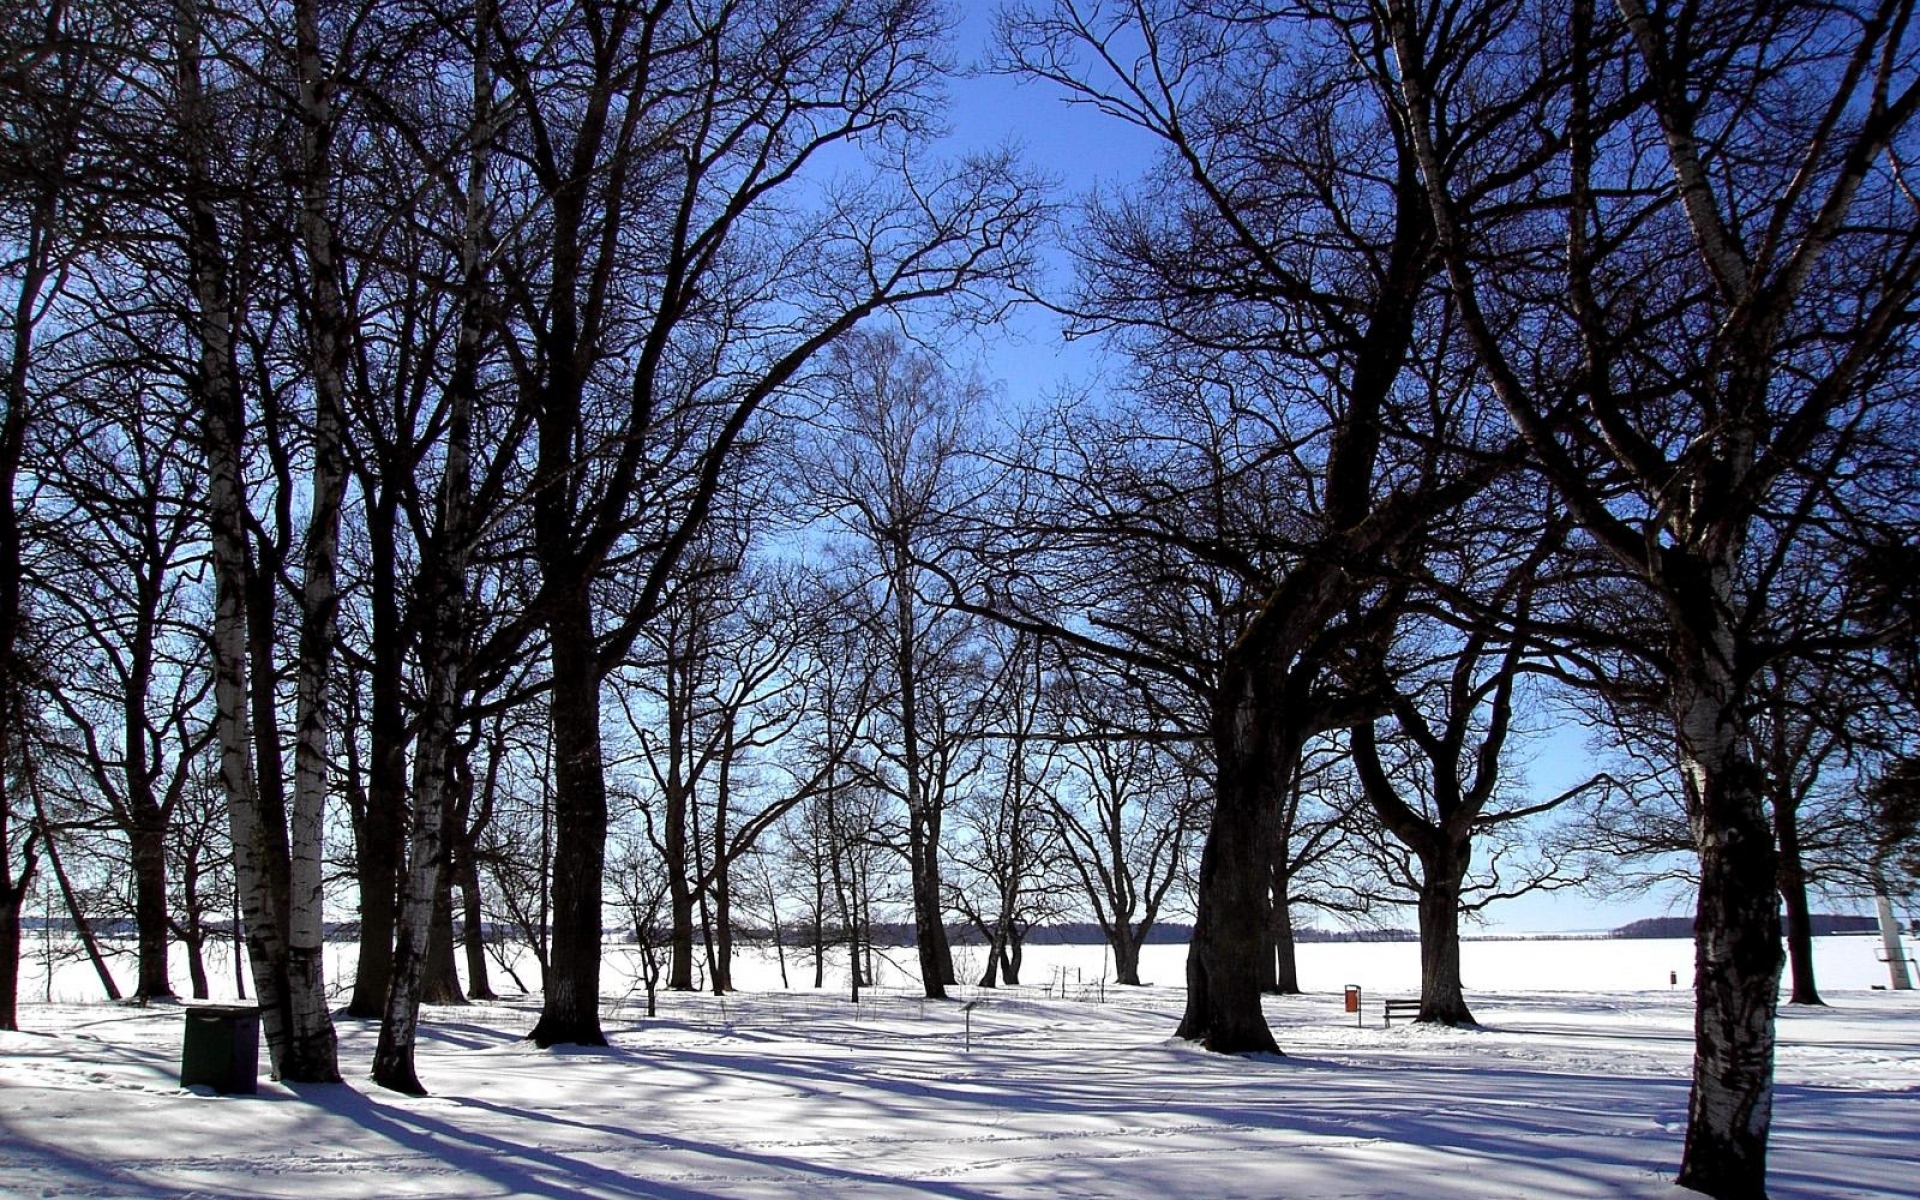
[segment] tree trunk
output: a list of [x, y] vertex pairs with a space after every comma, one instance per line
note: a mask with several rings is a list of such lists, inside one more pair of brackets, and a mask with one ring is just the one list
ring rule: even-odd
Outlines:
[[[670, 925], [670, 960], [667, 985], [670, 990], [689, 991], [694, 990], [693, 967], [695, 931], [694, 911], [695, 900], [690, 878], [692, 868], [687, 826], [688, 814], [687, 788], [681, 777], [677, 746], [670, 746], [669, 754], [673, 756], [665, 792], [662, 842], [663, 864], [667, 876]], [[669, 717], [670, 726], [677, 724], [676, 718]], [[670, 742], [676, 740], [670, 731]]]
[[1246, 666], [1229, 665], [1214, 696], [1212, 721], [1217, 777], [1215, 814], [1203, 849], [1198, 878], [1196, 916], [1187, 965], [1188, 993], [1185, 1015], [1175, 1035], [1221, 1053], [1279, 1053], [1261, 1006], [1269, 891], [1273, 782], [1282, 777], [1275, 750], [1283, 743], [1272, 728], [1273, 720]]
[[[455, 948], [452, 893], [453, 883], [451, 870], [444, 868], [436, 875], [424, 974], [421, 986], [421, 1002], [435, 1005], [458, 1006], [468, 1004], [459, 976]], [[450, 827], [449, 814], [442, 811], [442, 856], [446, 855], [446, 830]]]
[[157, 804], [135, 810], [134, 828], [129, 832], [134, 890], [136, 935], [138, 944], [136, 998], [142, 1001], [173, 998], [168, 969], [168, 948], [170, 925], [168, 913], [165, 845], [166, 827]]
[[691, 715], [694, 705], [693, 665], [695, 633], [687, 632], [684, 637], [670, 636], [664, 671], [667, 764], [664, 778], [661, 847], [668, 888], [670, 958], [667, 985], [670, 990], [694, 991], [695, 887], [698, 854], [690, 828], [693, 785]]
[[0, 1031], [13, 1032], [19, 1029], [17, 1007], [22, 930], [21, 913], [30, 889], [35, 860], [32, 836], [26, 846], [26, 865], [17, 882], [7, 876], [11, 871], [11, 862], [0, 861]]
[[468, 982], [467, 992], [470, 1000], [491, 1001], [499, 998], [491, 986], [486, 954], [485, 925], [481, 888], [476, 859], [471, 845], [456, 845], [453, 862], [461, 897], [462, 923], [462, 943], [467, 966]]
[[983, 989], [995, 989], [998, 985], [1002, 946], [1000, 932], [996, 929], [990, 937], [984, 970], [978, 981], [977, 986]]
[[208, 935], [203, 919], [199, 889], [199, 855], [201, 847], [200, 837], [196, 835], [189, 846], [181, 872], [181, 880], [184, 922], [177, 935], [187, 951], [190, 985], [193, 999], [209, 999], [210, 983], [205, 960], [205, 946]]
[[950, 953], [944, 960], [941, 952], [945, 942], [934, 855], [923, 814], [916, 813], [910, 817], [909, 847], [911, 892], [913, 897], [916, 950], [925, 996], [930, 999], [946, 999], [945, 980], [950, 964]]
[[[373, 1066], [376, 1083], [411, 1095], [424, 1092], [415, 1064], [419, 1008], [426, 994], [433, 926], [443, 924], [451, 934], [449, 846], [455, 833], [465, 833], [459, 810], [471, 804], [471, 775], [462, 770], [455, 739], [465, 685], [462, 670], [466, 652], [468, 570], [471, 534], [471, 444], [482, 321], [483, 235], [488, 207], [485, 170], [489, 151], [491, 2], [483, 0], [474, 9], [475, 49], [472, 66], [475, 138], [467, 160], [466, 199], [461, 242], [461, 313], [459, 338], [449, 382], [446, 457], [438, 490], [438, 529], [422, 550], [420, 601], [426, 615], [420, 639], [425, 691], [417, 755], [406, 881], [396, 933], [387, 1000]], [[456, 781], [465, 784], [465, 797], [455, 796]], [[444, 896], [447, 917], [437, 919]]]
[[198, 1001], [210, 998], [210, 982], [205, 961], [205, 934], [202, 930], [192, 929], [182, 940], [188, 955], [189, 979], [192, 997]]
[[332, 178], [330, 153], [333, 130], [329, 69], [320, 55], [317, 0], [295, 0], [298, 88], [303, 150], [301, 233], [307, 268], [309, 361], [314, 401], [311, 486], [299, 601], [301, 619], [297, 653], [295, 771], [289, 838], [288, 981], [295, 1077], [315, 1081], [338, 1081], [337, 1050], [326, 994], [324, 964], [324, 823], [330, 772], [330, 691], [337, 638], [339, 532], [345, 492], [345, 383], [349, 330], [334, 259], [334, 234], [330, 216]]
[[816, 990], [824, 988], [824, 977], [826, 950], [825, 921], [825, 883], [823, 874], [816, 865], [815, 876], [815, 902], [813, 908], [811, 926], [811, 943], [814, 962], [814, 977], [813, 986]]
[[1114, 956], [1116, 983], [1127, 986], [1141, 986], [1139, 971], [1140, 948], [1125, 920], [1115, 920], [1108, 933], [1108, 939]]
[[591, 610], [584, 580], [556, 588], [548, 604], [553, 681], [550, 705], [554, 756], [555, 839], [552, 884], [552, 936], [542, 1016], [528, 1036], [541, 1048], [562, 1044], [606, 1046], [598, 1012], [602, 940], [602, 889], [608, 814], [600, 724], [600, 673], [594, 660]]
[[911, 550], [901, 541], [888, 548], [889, 583], [894, 597], [895, 670], [898, 687], [901, 750], [909, 833], [909, 866], [918, 962], [925, 996], [930, 999], [946, 999], [945, 988], [954, 978], [951, 950], [946, 938], [937, 858], [940, 823], [935, 808], [934, 793], [923, 776], [924, 767], [919, 725], [918, 671], [920, 647], [915, 613]]
[[1779, 865], [1778, 887], [1786, 918], [1786, 939], [1791, 981], [1790, 1004], [1820, 1006], [1824, 1003], [1818, 993], [1813, 956], [1813, 931], [1805, 868], [1802, 861], [1797, 824], [1798, 813], [1792, 805], [1776, 803], [1775, 822], [1778, 839]]
[[1284, 864], [1275, 862], [1271, 893], [1273, 909], [1270, 924], [1274, 971], [1273, 994], [1298, 996], [1301, 992], [1298, 975], [1297, 958], [1288, 881], [1283, 871]]
[[398, 488], [383, 486], [369, 507], [371, 642], [370, 764], [366, 802], [357, 850], [360, 932], [354, 988], [346, 1012], [355, 1017], [378, 1018], [384, 1015], [390, 990], [406, 820], [406, 724], [402, 702], [404, 651], [400, 632], [399, 585], [395, 556]]
[[[204, 34], [200, 0], [175, 0], [173, 32], [176, 97], [185, 163], [186, 244], [194, 303], [193, 336], [198, 345], [197, 378], [207, 472], [205, 503], [208, 512], [215, 605], [211, 642], [219, 773], [229, 818], [238, 903], [244, 913], [245, 942], [270, 1060], [275, 1077], [302, 1079], [310, 1064], [306, 1048], [296, 1039], [289, 998], [287, 842], [283, 798], [257, 786], [254, 753], [262, 763], [277, 750], [270, 735], [254, 743], [251, 727], [260, 708], [271, 714], [271, 670], [255, 661], [262, 646], [270, 646], [271, 603], [262, 604], [249, 553], [242, 455], [243, 410], [239, 394], [226, 257], [209, 179], [215, 140], [200, 73]], [[249, 689], [249, 667], [262, 674], [257, 688]]]
[[173, 997], [168, 968], [169, 919], [166, 852], [168, 812], [156, 799], [149, 747], [146, 708], [153, 677], [159, 592], [157, 581], [150, 578], [142, 582], [128, 677], [124, 686], [122, 719], [127, 827], [133, 886], [137, 949], [135, 998], [142, 1002]]
[[1728, 583], [1731, 570], [1711, 569], [1698, 583], [1682, 578], [1675, 584], [1674, 700], [1680, 762], [1700, 871], [1696, 932], [1696, 1007], [1694, 1073], [1679, 1184], [1724, 1200], [1757, 1200], [1765, 1195], [1765, 1165], [1772, 1104], [1776, 1012], [1782, 961], [1774, 832], [1764, 808], [1762, 775], [1745, 752]]
[[[408, 868], [393, 960], [389, 995], [371, 1070], [376, 1084], [410, 1095], [426, 1094], [415, 1067], [418, 1015], [425, 996], [430, 951], [446, 866], [443, 789], [448, 771], [451, 716], [440, 697], [429, 699], [428, 724], [422, 729], [415, 779]], [[443, 674], [453, 668], [442, 661], [429, 669]], [[430, 691], [446, 686], [429, 681]]]
[[712, 837], [714, 863], [712, 875], [712, 987], [716, 996], [734, 991], [731, 972], [733, 941], [731, 894], [731, 858], [728, 852], [728, 818], [730, 803], [732, 758], [735, 738], [733, 723], [730, 717], [723, 735], [726, 739], [719, 766]]
[[18, 231], [9, 241], [29, 247], [23, 259], [9, 263], [9, 274], [18, 271], [18, 285], [8, 323], [11, 327], [0, 414], [0, 959], [0, 1030], [16, 1030], [21, 911], [35, 869], [38, 829], [30, 830], [19, 846], [23, 866], [17, 884], [12, 876], [14, 845], [11, 823], [15, 809], [16, 761], [26, 734], [27, 672], [19, 649], [25, 622], [22, 588], [25, 562], [19, 482], [29, 428], [31, 364], [36, 323], [44, 308], [41, 293], [53, 275], [46, 249], [53, 238], [58, 209], [51, 183], [27, 207], [10, 198], [10, 207], [31, 208], [23, 238]]
[[1418, 906], [1421, 961], [1422, 965], [1419, 1021], [1452, 1026], [1475, 1024], [1464, 998], [1460, 967], [1460, 895], [1471, 858], [1471, 841], [1463, 840], [1455, 845], [1441, 846], [1420, 855], [1423, 877]]

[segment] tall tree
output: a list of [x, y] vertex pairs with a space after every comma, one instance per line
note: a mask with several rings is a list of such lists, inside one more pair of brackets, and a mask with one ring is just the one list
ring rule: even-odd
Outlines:
[[[1873, 505], [1876, 489], [1860, 471], [1915, 469], [1910, 455], [1872, 463], [1857, 453], [1880, 421], [1911, 421], [1904, 325], [1920, 284], [1920, 218], [1899, 180], [1920, 99], [1911, 3], [1688, 3], [1658, 7], [1622, 0], [1609, 18], [1584, 1], [1549, 19], [1526, 2], [1443, 6], [1395, 0], [1378, 8], [1356, 6], [1340, 28], [1355, 38], [1402, 114], [1461, 319], [1483, 374], [1584, 533], [1642, 585], [1661, 613], [1663, 642], [1645, 652], [1662, 687], [1701, 881], [1696, 931], [1696, 1052], [1681, 1184], [1718, 1197], [1761, 1197], [1773, 1098], [1774, 1022], [1781, 962], [1774, 839], [1748, 731], [1753, 678], [1771, 657], [1794, 652], [1754, 636], [1790, 549], [1818, 525]], [[1527, 71], [1505, 51], [1527, 44]]]
[[[272, 664], [274, 578], [255, 563], [246, 477], [248, 412], [241, 377], [243, 279], [236, 270], [236, 238], [228, 220], [240, 195], [260, 201], [257, 148], [233, 142], [233, 104], [243, 98], [225, 62], [218, 92], [208, 84], [209, 10], [200, 0], [179, 0], [171, 6], [169, 119], [176, 130], [169, 184], [176, 194], [197, 363], [192, 385], [202, 420], [215, 599], [212, 639], [216, 730], [252, 971], [273, 1071], [280, 1078], [307, 1081], [338, 1080], [336, 1041], [320, 973], [318, 864], [297, 877], [312, 889], [300, 907], [306, 922], [296, 932], [294, 848], [279, 772]], [[301, 851], [318, 855], [317, 834], [299, 837]], [[321, 814], [309, 805], [302, 813], [317, 822]]]
[[1404, 616], [1382, 631], [1380, 642], [1359, 652], [1359, 685], [1380, 695], [1390, 724], [1384, 739], [1379, 719], [1357, 723], [1350, 731], [1351, 762], [1377, 821], [1418, 865], [1408, 882], [1416, 890], [1421, 959], [1420, 1021], [1449, 1025], [1472, 1024], [1460, 974], [1461, 914], [1541, 886], [1552, 874], [1523, 872], [1517, 881], [1486, 872], [1478, 900], [1468, 896], [1474, 854], [1500, 829], [1550, 811], [1588, 789], [1585, 783], [1545, 799], [1515, 798], [1502, 784], [1511, 768], [1509, 749], [1524, 711], [1527, 676], [1544, 666], [1529, 629], [1539, 580], [1567, 530], [1550, 517], [1543, 528], [1503, 504], [1486, 522], [1464, 520], [1448, 534], [1459, 539], [1449, 553], [1427, 558], [1454, 561], [1443, 588], [1478, 611], [1466, 613], [1435, 598], [1410, 595]]
[[[1305, 41], [1264, 7], [1160, 2], [1115, 6], [1066, 1], [1010, 8], [1001, 36], [1013, 66], [1156, 138], [1163, 155], [1144, 188], [1092, 206], [1082, 248], [1082, 289], [1067, 305], [1085, 330], [1114, 330], [1135, 360], [1136, 410], [1113, 423], [1098, 456], [1074, 448], [1080, 429], [1056, 438], [1037, 474], [1070, 495], [1058, 515], [1036, 520], [1048, 540], [1140, 568], [1132, 613], [1109, 596], [1092, 619], [1109, 637], [1065, 630], [1078, 648], [1150, 665], [1203, 699], [1214, 762], [1214, 808], [1201, 859], [1182, 1036], [1223, 1052], [1276, 1050], [1259, 998], [1273, 972], [1268, 945], [1275, 826], [1311, 736], [1357, 717], [1353, 697], [1328, 670], [1353, 610], [1376, 596], [1389, 551], [1483, 483], [1493, 469], [1483, 447], [1455, 459], [1445, 448], [1477, 439], [1470, 395], [1439, 372], [1452, 338], [1435, 278], [1432, 225], [1409, 148], [1391, 114], [1342, 45]], [[1202, 640], [1180, 645], [1179, 613], [1210, 608], [1217, 623]]]
[[888, 650], [892, 669], [889, 742], [897, 747], [890, 777], [907, 814], [906, 845], [912, 890], [916, 944], [924, 990], [932, 999], [956, 980], [945, 928], [941, 857], [946, 797], [952, 784], [953, 731], [939, 716], [960, 698], [940, 689], [951, 677], [954, 643], [966, 637], [965, 620], [927, 604], [923, 561], [940, 555], [939, 539], [954, 510], [967, 500], [969, 440], [980, 398], [977, 389], [895, 333], [845, 338], [829, 356], [834, 405], [826, 438], [808, 459], [829, 465], [808, 472], [813, 503], [849, 532], [875, 587], [874, 635]]
[[27, 653], [26, 551], [23, 524], [30, 475], [23, 474], [31, 430], [48, 401], [41, 367], [68, 325], [59, 303], [73, 281], [70, 269], [95, 246], [109, 190], [100, 184], [113, 140], [107, 132], [129, 45], [127, 15], [117, 7], [55, 5], [21, 8], [0, 18], [0, 190], [0, 974], [0, 1022], [13, 1029], [21, 912], [37, 861], [38, 837], [25, 822], [25, 745], [36, 675]]
[[[533, 426], [532, 553], [540, 578], [529, 616], [548, 636], [556, 781], [552, 960], [535, 1042], [603, 1044], [598, 1014], [607, 788], [600, 724], [601, 685], [657, 611], [687, 549], [707, 520], [730, 461], [758, 417], [824, 348], [875, 313], [1000, 282], [1019, 268], [1036, 203], [1002, 158], [942, 169], [921, 164], [915, 148], [932, 112], [941, 14], [927, 0], [865, 0], [820, 8], [759, 0], [717, 7], [677, 0], [579, 0], [562, 6], [503, 8], [499, 49], [505, 139], [515, 145], [522, 178], [500, 192], [523, 206], [500, 221], [517, 239], [502, 279], [512, 322], [518, 389]], [[893, 180], [817, 187], [837, 146], [893, 160]], [[607, 605], [601, 589], [618, 576], [619, 609]]]
[[1050, 732], [1060, 740], [1060, 780], [1048, 795], [1061, 849], [1113, 954], [1116, 983], [1140, 987], [1140, 950], [1192, 871], [1191, 851], [1205, 825], [1205, 776], [1192, 744], [1193, 730], [1157, 724], [1137, 685], [1100, 679], [1084, 669], [1064, 672], [1049, 696]]

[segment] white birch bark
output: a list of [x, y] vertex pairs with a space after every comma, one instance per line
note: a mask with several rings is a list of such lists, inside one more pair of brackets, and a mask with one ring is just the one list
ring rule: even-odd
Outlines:
[[186, 243], [194, 304], [193, 333], [199, 344], [198, 380], [202, 413], [215, 610], [211, 642], [219, 773], [229, 819], [239, 904], [244, 918], [246, 945], [272, 1071], [281, 1075], [288, 1043], [284, 910], [278, 886], [285, 849], [262, 814], [253, 772], [249, 713], [246, 500], [241, 466], [243, 423], [232, 341], [232, 301], [228, 292], [226, 254], [209, 184], [214, 149], [212, 123], [202, 79], [204, 17], [200, 0], [177, 0], [173, 13], [174, 86], [185, 171]]
[[337, 1053], [324, 982], [323, 825], [329, 770], [328, 688], [335, 643], [338, 604], [337, 565], [340, 517], [345, 478], [342, 444], [347, 321], [337, 281], [333, 228], [328, 210], [332, 181], [330, 146], [333, 130], [329, 69], [320, 52], [315, 0], [297, 0], [294, 9], [303, 164], [300, 223], [307, 270], [311, 380], [315, 405], [310, 505], [300, 600], [301, 621], [296, 678], [296, 731], [294, 781], [290, 819], [289, 1009], [297, 1078], [324, 1081], [338, 1079]]

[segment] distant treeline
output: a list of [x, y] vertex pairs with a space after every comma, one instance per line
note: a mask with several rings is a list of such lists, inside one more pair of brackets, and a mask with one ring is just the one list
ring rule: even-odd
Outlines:
[[[1691, 938], [1694, 932], [1694, 919], [1690, 916], [1643, 919], [1614, 929], [1610, 936], [1623, 939], [1648, 939]], [[1814, 935], [1870, 933], [1878, 930], [1877, 922], [1873, 917], [1831, 914], [1812, 914], [1811, 921]]]

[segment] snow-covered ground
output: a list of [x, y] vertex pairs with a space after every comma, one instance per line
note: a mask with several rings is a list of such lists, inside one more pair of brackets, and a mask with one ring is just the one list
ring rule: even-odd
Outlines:
[[[960, 990], [974, 1005], [923, 1003], [896, 985], [851, 1006], [838, 992], [782, 991], [772, 962], [749, 963], [734, 997], [668, 995], [651, 1021], [617, 951], [609, 964], [608, 1051], [538, 1051], [520, 1039], [538, 1011], [531, 997], [428, 1013], [419, 1069], [433, 1096], [419, 1100], [383, 1092], [364, 1081], [376, 1028], [341, 1022], [346, 1087], [262, 1085], [257, 1097], [223, 1097], [178, 1089], [181, 1012], [82, 1002], [89, 976], [64, 967], [49, 1005], [39, 978], [24, 980], [21, 1034], [0, 1034], [0, 1196], [479, 1198], [1000, 1197], [1688, 1197], [1670, 1184], [1683, 1134], [1691, 1042], [1684, 942], [1481, 941], [1467, 945], [1464, 965], [1480, 1029], [1381, 1028], [1379, 999], [1413, 993], [1418, 949], [1408, 944], [1301, 946], [1304, 996], [1268, 1001], [1283, 1058], [1219, 1058], [1168, 1039], [1181, 1005], [1182, 947], [1151, 948], [1145, 989], [1104, 988], [1098, 947], [1035, 947], [1022, 989]], [[1920, 1197], [1920, 995], [1867, 990], [1886, 979], [1868, 938], [1827, 938], [1818, 945], [1829, 1009], [1783, 1011], [1771, 1177], [1775, 1198]], [[1341, 985], [1365, 987], [1364, 1024], [1342, 1010]], [[811, 970], [789, 962], [794, 984], [810, 984]]]

